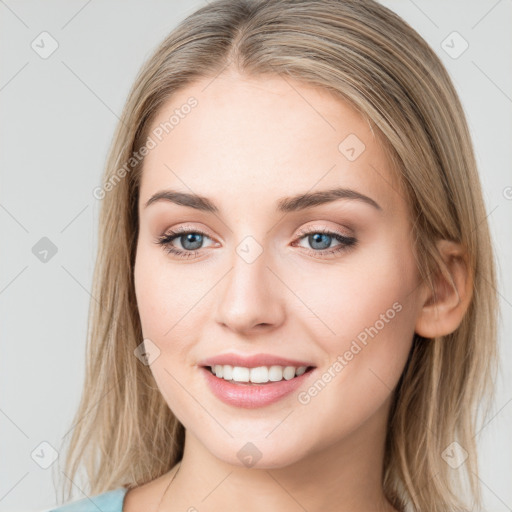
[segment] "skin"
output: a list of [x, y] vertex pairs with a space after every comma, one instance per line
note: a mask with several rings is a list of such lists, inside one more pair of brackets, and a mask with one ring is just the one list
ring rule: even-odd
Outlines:
[[[136, 292], [144, 338], [149, 338], [161, 352], [150, 368], [169, 407], [186, 428], [185, 450], [179, 473], [165, 495], [160, 510], [175, 511], [261, 510], [362, 512], [395, 510], [384, 498], [381, 484], [386, 424], [392, 392], [403, 370], [415, 331], [426, 337], [449, 333], [457, 328], [469, 303], [471, 283], [464, 266], [448, 256], [464, 256], [456, 244], [439, 242], [457, 286], [457, 291], [439, 280], [439, 300], [434, 304], [430, 290], [420, 282], [412, 249], [411, 218], [382, 148], [366, 121], [350, 106], [324, 90], [278, 77], [264, 79], [241, 76], [229, 70], [212, 81], [206, 78], [178, 92], [162, 108], [153, 124], [155, 128], [193, 95], [199, 103], [145, 158], [139, 200], [140, 225], [134, 274]], [[210, 392], [197, 363], [204, 358], [231, 351], [244, 354], [267, 353], [309, 361], [317, 367], [315, 380], [346, 352], [359, 333], [376, 322], [396, 302], [402, 308], [306, 406], [298, 401], [296, 392], [272, 405], [249, 410], [224, 404]], [[355, 199], [341, 199], [299, 212], [280, 213], [275, 209], [279, 198], [342, 186], [365, 194], [381, 205], [381, 211]], [[181, 259], [168, 253], [154, 240], [180, 225], [207, 233], [196, 257]], [[123, 510], [156, 509], [178, 465], [159, 478], [128, 492]], [[217, 215], [162, 200], [144, 208], [149, 197], [166, 188], [208, 197], [220, 208]], [[303, 227], [357, 237], [358, 245], [329, 256], [318, 255], [322, 248], [339, 249], [339, 242], [333, 237], [320, 248], [298, 231]], [[259, 243], [263, 253], [250, 265], [236, 253], [237, 246], [249, 234]], [[364, 142], [365, 150], [352, 162], [337, 147], [351, 133]], [[263, 455], [252, 468], [245, 467], [236, 454], [250, 440]], [[171, 245], [185, 252], [186, 237], [177, 238]], [[299, 391], [307, 390], [314, 382], [308, 381]]]

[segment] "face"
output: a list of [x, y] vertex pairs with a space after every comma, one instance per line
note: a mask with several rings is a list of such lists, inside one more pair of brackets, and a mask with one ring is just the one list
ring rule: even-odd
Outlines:
[[[403, 370], [412, 341], [419, 308], [419, 278], [413, 255], [410, 216], [383, 150], [366, 121], [346, 103], [321, 89], [277, 77], [262, 79], [225, 74], [213, 79], [205, 79], [180, 91], [161, 109], [151, 128], [155, 145], [145, 157], [139, 200], [140, 225], [135, 266], [135, 289], [147, 352], [156, 356], [150, 367], [161, 392], [174, 414], [211, 454], [225, 462], [241, 466], [240, 450], [249, 440], [262, 455], [255, 466], [279, 468], [343, 442], [387, 411], [390, 395]], [[245, 366], [280, 366], [260, 363], [281, 357], [314, 368], [297, 377], [267, 384], [233, 384], [213, 375], [201, 365], [206, 359], [225, 354], [244, 356], [263, 354], [272, 357]], [[163, 191], [199, 196], [208, 200], [200, 209], [200, 202], [181, 195], [153, 196]], [[173, 128], [161, 130], [175, 113]], [[192, 108], [183, 107], [192, 96], [197, 101]], [[235, 370], [241, 379], [251, 371]]]

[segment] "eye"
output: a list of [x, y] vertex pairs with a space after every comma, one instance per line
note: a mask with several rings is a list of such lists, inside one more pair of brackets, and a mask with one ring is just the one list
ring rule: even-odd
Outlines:
[[[202, 245], [205, 237], [210, 238], [207, 234], [199, 230], [192, 230], [184, 227], [180, 227], [173, 231], [169, 231], [164, 235], [158, 238], [155, 242], [163, 247], [166, 252], [174, 255], [180, 258], [187, 258], [196, 257], [198, 252]], [[173, 244], [176, 239], [178, 239], [184, 250], [175, 247]]]
[[[353, 237], [348, 237], [340, 233], [327, 230], [328, 229], [309, 228], [299, 232], [300, 236], [298, 240], [306, 239], [306, 242], [311, 245], [312, 249], [307, 249], [308, 253], [315, 257], [329, 257], [348, 250], [357, 244], [357, 239]], [[155, 243], [162, 246], [166, 252], [180, 258], [194, 258], [198, 256], [204, 242], [205, 238], [211, 239], [207, 234], [200, 230], [187, 229], [186, 227], [182, 227], [170, 231], [155, 240]], [[176, 239], [180, 242], [183, 250], [174, 246]], [[334, 248], [330, 248], [333, 242], [337, 242]], [[292, 245], [297, 245], [295, 241]]]
[[[326, 229], [308, 228], [299, 232], [301, 236], [299, 240], [305, 239], [305, 241], [313, 248], [307, 250], [311, 255], [318, 257], [331, 256], [349, 249], [353, 247], [357, 244], [357, 239], [353, 237], [348, 237], [337, 232], [330, 231]], [[333, 242], [339, 242], [333, 248], [329, 248]]]

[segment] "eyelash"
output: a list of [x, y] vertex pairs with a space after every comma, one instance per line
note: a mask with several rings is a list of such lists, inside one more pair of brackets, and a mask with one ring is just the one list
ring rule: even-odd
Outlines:
[[[329, 257], [348, 250], [354, 247], [358, 242], [356, 238], [352, 237], [348, 237], [336, 232], [330, 231], [326, 229], [305, 229], [299, 231], [299, 236], [297, 241], [309, 235], [318, 233], [329, 236], [340, 242], [340, 245], [333, 249], [315, 250], [311, 249], [307, 249], [308, 253], [315, 257]], [[166, 252], [182, 259], [192, 258], [196, 257], [200, 250], [180, 250], [172, 246], [172, 243], [175, 239], [188, 234], [199, 234], [210, 238], [205, 232], [195, 229], [193, 230], [181, 227], [169, 232], [155, 240], [155, 243], [162, 246]]]

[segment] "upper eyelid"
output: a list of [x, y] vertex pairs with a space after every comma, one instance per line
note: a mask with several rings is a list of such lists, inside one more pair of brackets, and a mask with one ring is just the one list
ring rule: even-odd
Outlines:
[[336, 234], [347, 238], [351, 238], [353, 236], [349, 234], [345, 234], [341, 232], [337, 229], [328, 227], [320, 227], [312, 226], [310, 227], [304, 228], [300, 228], [298, 232], [299, 235], [307, 234], [312, 233], [321, 233]]

